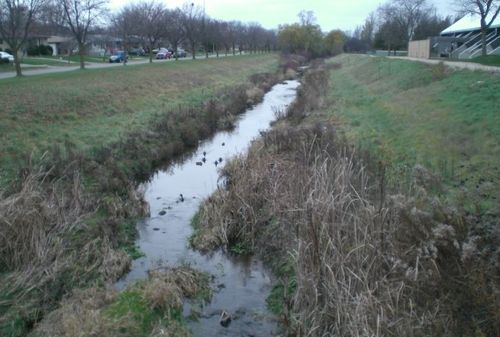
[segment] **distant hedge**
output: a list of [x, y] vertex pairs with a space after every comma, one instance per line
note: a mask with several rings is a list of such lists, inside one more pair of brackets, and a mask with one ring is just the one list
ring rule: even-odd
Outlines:
[[28, 48], [27, 50], [27, 54], [30, 56], [51, 56], [53, 52], [53, 48], [50, 46], [44, 45], [40, 45], [38, 46], [33, 46]]

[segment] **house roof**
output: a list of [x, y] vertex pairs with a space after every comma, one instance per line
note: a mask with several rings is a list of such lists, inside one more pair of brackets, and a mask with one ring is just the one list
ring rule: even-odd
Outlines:
[[72, 37], [60, 36], [52, 36], [47, 39], [48, 44], [49, 43], [63, 43], [68, 41], [72, 39]]
[[[471, 15], [467, 15], [462, 18], [449, 27], [442, 31], [440, 35], [448, 34], [464, 32], [479, 30], [481, 27], [480, 20], [480, 16], [476, 14]], [[500, 16], [499, 14], [489, 28], [496, 28], [500, 27]], [[492, 14], [491, 12], [489, 16], [491, 18]]]

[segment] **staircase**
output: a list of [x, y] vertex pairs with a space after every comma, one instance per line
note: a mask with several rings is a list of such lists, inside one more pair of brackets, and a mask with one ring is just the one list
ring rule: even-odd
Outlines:
[[[470, 59], [481, 55], [482, 51], [481, 38], [481, 34], [479, 33], [471, 34], [473, 33], [469, 33], [462, 36], [468, 39], [465, 43], [451, 53], [452, 58], [465, 59]], [[500, 35], [494, 30], [486, 36], [487, 52], [488, 55], [500, 53]]]

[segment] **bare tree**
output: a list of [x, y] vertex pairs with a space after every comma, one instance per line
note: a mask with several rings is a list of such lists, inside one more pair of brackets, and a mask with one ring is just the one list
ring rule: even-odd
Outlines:
[[183, 14], [181, 10], [177, 8], [178, 9], [172, 10], [167, 12], [166, 17], [165, 32], [165, 36], [174, 51], [174, 56], [177, 61], [178, 59], [178, 48], [184, 39], [185, 38], [182, 23]]
[[460, 6], [461, 12], [471, 14], [479, 15], [480, 19], [481, 29], [481, 35], [482, 55], [485, 56], [487, 55], [486, 35], [489, 28], [495, 20], [499, 14], [500, 10], [500, 0], [455, 0], [456, 4]]
[[433, 7], [428, 5], [427, 0], [392, 0], [392, 2], [381, 9], [386, 12], [385, 15], [387, 21], [394, 21], [402, 31], [406, 43], [412, 40], [415, 30], [423, 16], [427, 13], [435, 10]]
[[65, 16], [63, 8], [55, 1], [45, 1], [43, 6], [40, 9], [36, 15], [34, 24], [31, 29], [34, 31], [40, 32], [44, 35], [60, 35], [68, 33], [68, 29], [66, 25]]
[[195, 59], [196, 49], [197, 44], [200, 40], [203, 20], [204, 16], [204, 12], [201, 8], [194, 5], [194, 3], [189, 4], [184, 4], [182, 10], [183, 14], [182, 19], [182, 26], [184, 31], [184, 35], [187, 41], [189, 42], [192, 55], [192, 58]]
[[0, 36], [6, 41], [13, 53], [16, 71], [16, 76], [20, 77], [22, 74], [19, 57], [19, 51], [25, 44], [29, 35], [30, 27], [33, 22], [34, 16], [44, 3], [44, 0], [0, 0]]
[[205, 52], [205, 57], [208, 58], [209, 56], [209, 52], [215, 52], [218, 58], [218, 52], [219, 44], [221, 44], [221, 37], [222, 39], [219, 22], [213, 19], [207, 18], [203, 18], [201, 22], [200, 39], [201, 44]]
[[301, 25], [304, 26], [312, 25], [316, 24], [317, 19], [313, 11], [309, 11], [303, 10], [299, 12], [298, 15], [300, 22]]
[[107, 2], [107, 0], [59, 0], [64, 10], [66, 21], [74, 37], [78, 44], [78, 48], [80, 59], [80, 69], [84, 69], [85, 65], [84, 58], [88, 33], [90, 28], [96, 23], [102, 13]]
[[392, 0], [378, 8], [377, 12], [379, 16], [379, 28], [376, 35], [377, 45], [385, 45], [389, 51], [393, 48], [405, 48], [414, 36], [415, 30], [424, 16], [430, 12], [435, 11], [434, 7], [427, 4], [427, 0]]
[[[138, 23], [134, 14], [135, 14], [131, 7], [128, 6], [123, 8], [116, 14], [111, 18], [112, 24], [111, 28], [117, 35], [121, 37], [123, 45], [123, 49], [127, 52], [130, 46], [130, 42], [131, 38], [135, 35]], [[124, 67], [128, 62], [123, 61]]]
[[226, 31], [226, 35], [225, 35], [227, 42], [232, 50], [232, 54], [235, 55], [236, 53], [235, 49], [238, 39], [238, 35], [241, 29], [241, 25], [242, 25], [240, 22], [232, 21], [228, 23], [227, 22]]
[[165, 24], [167, 11], [163, 3], [158, 2], [154, 1], [145, 2], [132, 5], [132, 9], [137, 22], [136, 31], [137, 35], [144, 41], [149, 52], [149, 60], [152, 64], [153, 54], [153, 49], [159, 46], [157, 45], [165, 35]]
[[367, 49], [372, 47], [375, 32], [376, 24], [376, 17], [374, 12], [371, 12], [365, 20], [365, 22], [361, 29], [359, 33], [359, 38], [362, 42], [366, 44], [368, 48]]

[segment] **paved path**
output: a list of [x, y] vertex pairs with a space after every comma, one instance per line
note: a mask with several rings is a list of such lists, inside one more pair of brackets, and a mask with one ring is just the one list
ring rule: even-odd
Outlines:
[[449, 61], [441, 60], [423, 59], [407, 57], [391, 56], [389, 58], [395, 58], [405, 60], [415, 61], [430, 64], [438, 64], [441, 62], [450, 68], [461, 69], [477, 70], [496, 73], [500, 73], [500, 67], [483, 65], [481, 64], [471, 62]]
[[[69, 65], [61, 66], [43, 66], [43, 68], [33, 69], [28, 69], [23, 67], [23, 76], [31, 76], [47, 74], [64, 72], [73, 71], [80, 69], [79, 63], [71, 63], [74, 65], [68, 66]], [[123, 63], [96, 63], [86, 62], [86, 69], [96, 69], [116, 67], [123, 67]], [[145, 59], [141, 60], [133, 60], [128, 62], [126, 66], [131, 66], [145, 64], [149, 63], [149, 59]], [[0, 80], [15, 77], [15, 71], [0, 73]], [[171, 62], [175, 62], [175, 59], [165, 60], [159, 60], [153, 59], [153, 63]], [[179, 61], [193, 60], [190, 56], [189, 58], [179, 58]], [[196, 57], [196, 59], [206, 59], [205, 55], [201, 56], [201, 55]], [[220, 59], [226, 56], [224, 54], [220, 54], [219, 57]], [[215, 58], [217, 55], [210, 55], [209, 58]], [[228, 56], [233, 56], [232, 54], [228, 54]], [[234, 55], [238, 57], [238, 54]]]

